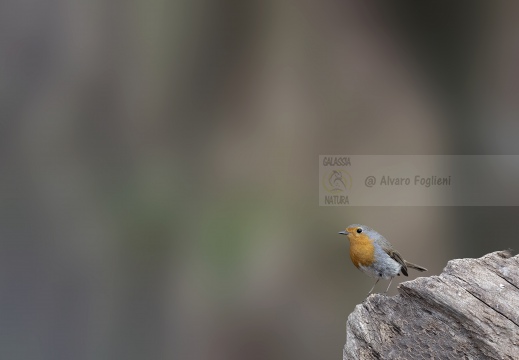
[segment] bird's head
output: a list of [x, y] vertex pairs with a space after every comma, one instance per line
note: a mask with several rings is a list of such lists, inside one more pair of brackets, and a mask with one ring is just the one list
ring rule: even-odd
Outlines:
[[367, 236], [369, 237], [369, 232], [374, 230], [372, 230], [366, 226], [358, 224], [352, 224], [347, 227], [344, 231], [339, 232], [339, 234], [344, 235], [346, 235], [350, 241], [360, 240], [361, 239]]

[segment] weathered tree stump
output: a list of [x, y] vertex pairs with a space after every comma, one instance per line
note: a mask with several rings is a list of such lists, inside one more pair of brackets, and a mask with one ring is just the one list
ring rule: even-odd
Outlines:
[[488, 254], [478, 259], [460, 259], [449, 261], [442, 274], [438, 276], [424, 277], [400, 284], [400, 294], [391, 297], [381, 294], [371, 295], [349, 315], [347, 323], [347, 339], [342, 359], [519, 359], [519, 255], [513, 257], [509, 251], [501, 251]]

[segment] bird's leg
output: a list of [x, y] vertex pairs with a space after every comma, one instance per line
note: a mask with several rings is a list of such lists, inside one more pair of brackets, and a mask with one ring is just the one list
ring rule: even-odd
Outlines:
[[380, 279], [380, 277], [379, 277], [371, 289], [368, 293], [368, 297], [374, 289], [376, 285]]
[[389, 289], [391, 284], [394, 277], [392, 277], [389, 284], [387, 289], [386, 289], [385, 293], [387, 293]]

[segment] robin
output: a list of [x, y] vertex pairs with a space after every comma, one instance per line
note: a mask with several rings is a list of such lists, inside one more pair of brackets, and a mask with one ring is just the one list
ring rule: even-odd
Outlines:
[[387, 279], [391, 279], [386, 292], [388, 291], [392, 281], [395, 276], [402, 274], [408, 276], [407, 268], [411, 268], [422, 272], [428, 269], [409, 262], [403, 259], [400, 254], [396, 251], [388, 240], [373, 229], [363, 225], [356, 224], [352, 224], [343, 231], [338, 233], [342, 235], [347, 235], [350, 242], [350, 257], [354, 265], [360, 270], [366, 274], [377, 279], [375, 283], [367, 295], [370, 295], [378, 281], [382, 278]]

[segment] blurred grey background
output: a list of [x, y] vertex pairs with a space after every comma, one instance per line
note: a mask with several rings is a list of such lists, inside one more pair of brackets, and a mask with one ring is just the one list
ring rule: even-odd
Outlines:
[[518, 247], [518, 209], [514, 207], [356, 207], [318, 207], [318, 155], [330, 154], [518, 154], [519, 108], [519, 2], [314, 1], [156, 0], [125, 2], [90, 0], [4, 0], [0, 8], [0, 359], [341, 359], [347, 316], [365, 297], [373, 282], [350, 263], [347, 240], [336, 233], [352, 222], [370, 225], [386, 236], [406, 258], [429, 268], [427, 275], [438, 275], [451, 257], [479, 257], [489, 251]]

